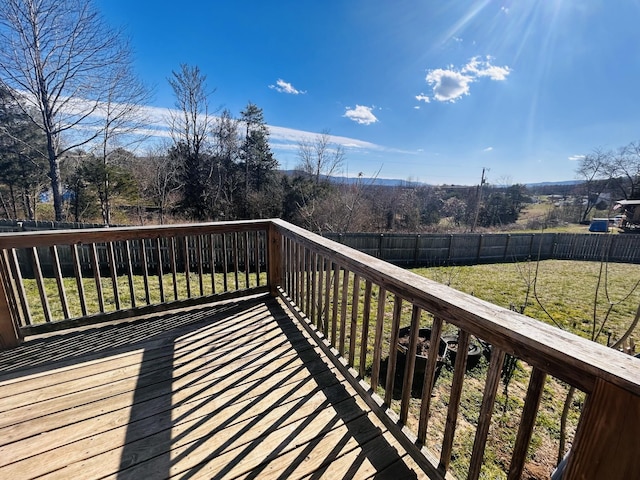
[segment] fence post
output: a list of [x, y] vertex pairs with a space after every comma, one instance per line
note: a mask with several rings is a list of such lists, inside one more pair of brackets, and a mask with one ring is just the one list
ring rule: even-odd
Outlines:
[[6, 283], [4, 282], [10, 279], [7, 278], [0, 280], [0, 350], [4, 350], [13, 347], [18, 346], [22, 341], [22, 336], [20, 331], [14, 323], [9, 306], [6, 288]]
[[267, 230], [268, 240], [268, 283], [271, 295], [276, 296], [278, 295], [278, 288], [282, 282], [283, 267], [282, 262], [282, 236], [273, 223], [270, 223]]
[[506, 262], [507, 260], [508, 250], [510, 243], [511, 238], [511, 234], [507, 234], [505, 242], [505, 246], [503, 256], [503, 261]]
[[420, 240], [421, 236], [420, 234], [416, 234], [416, 238], [414, 252], [414, 258], [413, 265], [415, 269], [416, 268], [420, 265], [418, 265], [418, 261], [420, 250]]

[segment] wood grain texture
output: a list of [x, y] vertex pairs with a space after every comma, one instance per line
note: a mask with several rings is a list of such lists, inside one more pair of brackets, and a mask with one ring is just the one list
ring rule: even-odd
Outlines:
[[[267, 301], [241, 300], [215, 307], [194, 309], [130, 325], [117, 325], [79, 332], [61, 343], [56, 336], [49, 337], [49, 343], [22, 346], [24, 355], [53, 358], [62, 347], [71, 358], [59, 357], [57, 361], [43, 362], [41, 367], [18, 370], [9, 376], [0, 373], [0, 478], [164, 478], [175, 476], [218, 478], [342, 477], [353, 475], [367, 477], [386, 472], [398, 478], [424, 478], [424, 474], [351, 387], [279, 302], [273, 299]], [[139, 338], [112, 348], [110, 338], [123, 338], [123, 332], [139, 332]], [[0, 356], [0, 372], [7, 371], [11, 358]], [[152, 334], [163, 323], [177, 326]], [[86, 344], [86, 356], [73, 355]]]
[[634, 394], [602, 380], [598, 380], [594, 391], [588, 398], [573, 444], [564, 478], [569, 479], [626, 479], [637, 478], [640, 471], [640, 457], [638, 453], [638, 433], [640, 429], [640, 401]]

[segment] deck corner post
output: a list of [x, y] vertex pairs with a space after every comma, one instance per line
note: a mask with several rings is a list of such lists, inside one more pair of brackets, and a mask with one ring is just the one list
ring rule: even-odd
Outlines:
[[633, 478], [640, 469], [640, 458], [637, 451], [637, 433], [640, 428], [640, 397], [633, 393], [612, 384], [602, 379], [597, 379], [594, 391], [588, 397], [570, 453], [564, 478], [568, 479], [581, 478]]
[[275, 224], [271, 223], [268, 228], [268, 283], [271, 296], [278, 296], [278, 287], [281, 285], [283, 276], [282, 253], [282, 236]]
[[4, 281], [0, 281], [0, 351], [15, 347], [21, 344], [23, 339], [22, 333], [13, 320], [9, 306], [5, 283]]

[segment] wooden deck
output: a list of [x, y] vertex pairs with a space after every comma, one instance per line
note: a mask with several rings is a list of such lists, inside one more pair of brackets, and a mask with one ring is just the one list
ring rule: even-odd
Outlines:
[[423, 473], [277, 299], [265, 296], [152, 316], [147, 319], [29, 338], [22, 346], [0, 353], [0, 478], [207, 478], [425, 478]]

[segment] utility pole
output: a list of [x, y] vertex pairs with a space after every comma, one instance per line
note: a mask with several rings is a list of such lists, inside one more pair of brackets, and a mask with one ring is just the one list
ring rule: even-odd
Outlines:
[[474, 220], [472, 225], [471, 232], [474, 232], [475, 228], [476, 228], [479, 215], [480, 205], [481, 207], [482, 194], [483, 186], [486, 181], [485, 176], [485, 169], [483, 166], [481, 178], [481, 181], [477, 189], [477, 199], [475, 212], [474, 216]]

